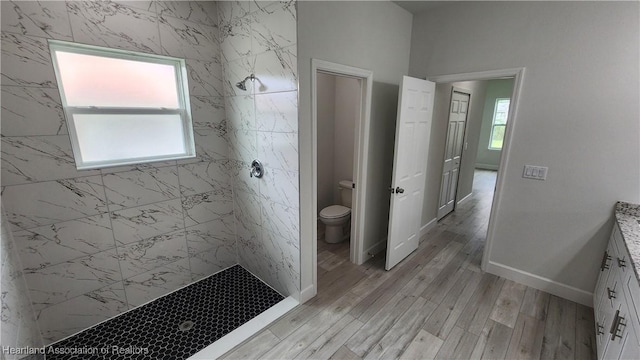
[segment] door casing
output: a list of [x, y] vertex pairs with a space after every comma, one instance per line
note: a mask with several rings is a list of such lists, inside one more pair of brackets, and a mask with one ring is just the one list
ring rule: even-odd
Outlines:
[[[353, 202], [355, 214], [352, 210], [351, 227], [350, 261], [359, 265], [368, 259], [363, 249], [364, 225], [364, 217], [366, 210], [365, 197], [367, 186], [367, 156], [369, 148], [369, 139], [373, 80], [373, 71], [311, 58], [311, 104], [312, 114], [311, 118], [312, 140], [312, 208], [313, 214], [311, 248], [312, 286], [302, 289], [299, 299], [301, 303], [306, 302], [317, 294], [317, 227], [318, 215], [316, 210], [318, 205], [317, 192], [318, 187], [317, 180], [318, 169], [317, 158], [317, 131], [318, 127], [317, 112], [317, 73], [321, 73], [354, 78], [361, 80], [361, 106], [360, 117], [356, 125], [354, 182], [356, 186]], [[301, 269], [308, 268], [305, 264], [301, 264]], [[308, 258], [301, 255], [301, 259]]]
[[517, 126], [517, 115], [525, 71], [525, 67], [484, 71], [432, 76], [427, 79], [439, 83], [448, 83], [466, 81], [488, 80], [507, 77], [513, 77], [514, 81], [513, 90], [505, 133], [502, 151], [493, 199], [490, 214], [488, 228], [485, 243], [481, 266], [482, 271], [486, 271], [489, 264], [495, 230], [497, 226], [495, 222], [496, 215], [501, 207], [501, 196], [504, 186], [505, 175], [508, 171], [507, 167], [510, 151], [513, 145], [512, 140], [513, 129]]

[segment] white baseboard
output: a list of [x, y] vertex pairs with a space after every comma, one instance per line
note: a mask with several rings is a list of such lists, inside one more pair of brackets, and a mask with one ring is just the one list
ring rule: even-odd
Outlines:
[[497, 275], [533, 288], [541, 290], [568, 300], [574, 301], [589, 307], [593, 307], [593, 293], [589, 292], [536, 275], [498, 263], [493, 262], [489, 262], [486, 267], [485, 271], [492, 274]]
[[313, 285], [313, 284], [307, 287], [300, 292], [299, 299], [299, 303], [302, 304], [308, 301], [317, 295], [317, 291]]
[[387, 236], [385, 236], [385, 237], [373, 245], [366, 249], [364, 251], [362, 258], [366, 260], [376, 255], [386, 249], [387, 241]]
[[469, 193], [469, 194], [457, 202], [457, 205], [460, 205], [469, 200], [470, 200], [473, 194], [474, 193]]
[[437, 218], [434, 218], [431, 220], [426, 224], [421, 227], [420, 232], [420, 237], [424, 236], [426, 233], [434, 227], [436, 226], [437, 222]]
[[476, 163], [474, 168], [488, 170], [493, 170], [497, 171], [499, 168], [499, 166], [498, 165], [488, 164]]

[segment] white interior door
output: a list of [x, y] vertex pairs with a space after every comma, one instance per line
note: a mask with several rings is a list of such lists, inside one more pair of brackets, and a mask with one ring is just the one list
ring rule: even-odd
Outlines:
[[429, 141], [433, 109], [435, 83], [428, 81], [404, 76], [401, 82], [400, 89], [396, 128], [394, 160], [391, 191], [390, 214], [386, 256], [386, 270], [390, 269], [418, 248], [426, 172], [426, 158], [428, 157]]
[[437, 215], [438, 220], [454, 210], [461, 158], [463, 148], [465, 128], [470, 97], [470, 95], [465, 93], [454, 90], [452, 95], [445, 149], [445, 155]]

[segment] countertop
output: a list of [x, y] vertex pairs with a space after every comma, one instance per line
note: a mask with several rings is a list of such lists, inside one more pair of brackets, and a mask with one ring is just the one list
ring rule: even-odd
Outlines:
[[615, 209], [615, 215], [616, 221], [620, 228], [623, 239], [631, 258], [630, 260], [637, 278], [640, 283], [640, 225], [638, 221], [640, 218], [640, 205], [623, 202], [617, 202]]

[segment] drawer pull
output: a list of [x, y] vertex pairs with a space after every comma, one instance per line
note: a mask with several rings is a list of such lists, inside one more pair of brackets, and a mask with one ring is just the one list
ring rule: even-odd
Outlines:
[[611, 256], [609, 255], [607, 251], [605, 251], [601, 262], [601, 271], [603, 271], [610, 268], [610, 266], [608, 263], [609, 260], [611, 260]]
[[607, 288], [607, 293], [608, 299], [614, 299], [616, 298], [615, 294], [616, 296], [616, 291], [611, 289], [608, 286]]
[[601, 335], [604, 334], [604, 326], [599, 324], [599, 322], [595, 323], [597, 324], [597, 335]]
[[626, 267], [626, 260], [624, 259], [617, 258], [618, 264], [619, 267], [622, 268]]
[[615, 340], [617, 337], [622, 338], [624, 334], [624, 331], [620, 329], [621, 325], [622, 327], [626, 326], [626, 323], [624, 323], [624, 317], [619, 316], [619, 310], [617, 310], [615, 314], [611, 329], [610, 331], [611, 335], [611, 340]]

